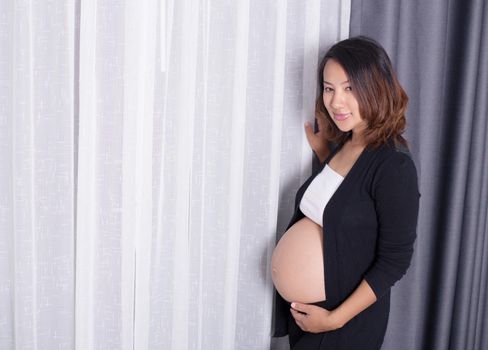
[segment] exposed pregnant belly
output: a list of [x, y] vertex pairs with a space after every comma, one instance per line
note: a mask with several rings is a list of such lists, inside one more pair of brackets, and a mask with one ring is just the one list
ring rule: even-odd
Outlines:
[[323, 258], [323, 240], [322, 227], [318, 225], [307, 217], [298, 221], [286, 231], [279, 241], [273, 253], [271, 262], [272, 272], [272, 279], [275, 286], [280, 295], [286, 300], [290, 302], [295, 301], [305, 303], [311, 303], [326, 300], [325, 290]]

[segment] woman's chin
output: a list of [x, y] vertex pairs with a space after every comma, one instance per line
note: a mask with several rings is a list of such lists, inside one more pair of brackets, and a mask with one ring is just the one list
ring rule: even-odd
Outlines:
[[346, 133], [351, 131], [352, 129], [349, 127], [343, 126], [345, 125], [340, 125], [336, 124], [336, 125], [341, 132]]

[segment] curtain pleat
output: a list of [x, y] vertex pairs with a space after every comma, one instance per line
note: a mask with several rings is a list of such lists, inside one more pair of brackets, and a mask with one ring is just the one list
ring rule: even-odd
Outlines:
[[76, 214], [76, 254], [75, 266], [76, 270], [75, 313], [75, 349], [90, 349], [93, 342], [93, 329], [94, 299], [92, 295], [94, 288], [95, 261], [94, 260], [97, 231], [96, 230], [96, 212], [99, 205], [96, 199], [95, 187], [96, 181], [96, 137], [97, 133], [96, 112], [96, 76], [95, 63], [97, 10], [95, 1], [82, 1], [80, 8], [80, 23], [79, 50], [80, 54], [79, 63], [79, 99], [78, 144], [77, 181], [75, 189], [77, 193]]

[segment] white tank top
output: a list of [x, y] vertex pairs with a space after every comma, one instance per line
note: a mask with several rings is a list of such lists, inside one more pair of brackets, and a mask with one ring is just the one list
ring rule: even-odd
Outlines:
[[322, 171], [317, 175], [308, 187], [300, 202], [300, 209], [302, 213], [316, 223], [321, 226], [323, 225], [322, 218], [325, 207], [330, 199], [344, 179], [341, 175], [336, 172], [326, 165]]

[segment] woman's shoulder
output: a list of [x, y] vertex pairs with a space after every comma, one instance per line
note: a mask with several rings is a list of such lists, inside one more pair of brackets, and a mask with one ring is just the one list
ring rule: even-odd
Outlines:
[[378, 183], [387, 183], [391, 182], [398, 186], [407, 182], [411, 182], [417, 184], [417, 170], [411, 153], [407, 146], [399, 145], [393, 143], [389, 143], [381, 146], [377, 149], [376, 164], [373, 178], [373, 182]]
[[395, 163], [401, 162], [399, 163], [409, 162], [413, 163], [412, 155], [407, 145], [402, 144], [393, 142], [394, 141], [390, 141], [376, 148], [372, 148], [372, 151], [377, 154], [378, 157], [381, 161], [381, 163], [386, 162], [392, 165], [397, 164]]

